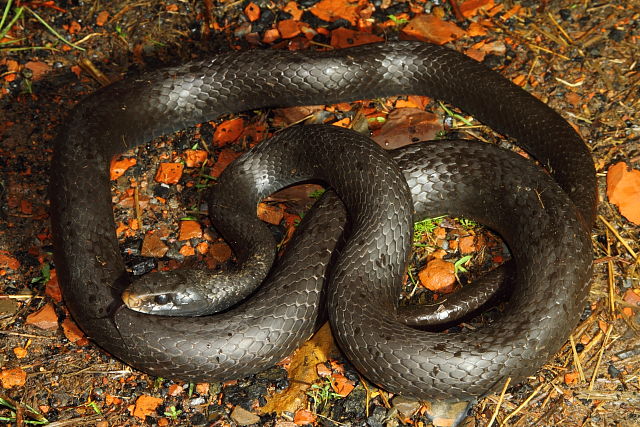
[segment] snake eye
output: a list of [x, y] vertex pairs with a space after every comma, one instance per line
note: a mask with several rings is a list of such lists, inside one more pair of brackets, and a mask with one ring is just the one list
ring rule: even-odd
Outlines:
[[154, 302], [159, 305], [164, 305], [170, 302], [170, 298], [168, 294], [159, 294], [154, 297]]

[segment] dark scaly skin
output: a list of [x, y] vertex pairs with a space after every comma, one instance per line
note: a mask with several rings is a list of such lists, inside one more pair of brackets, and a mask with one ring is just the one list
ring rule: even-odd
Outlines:
[[[241, 377], [259, 371], [285, 356], [310, 335], [317, 317], [318, 291], [307, 290], [323, 261], [314, 262], [314, 269], [292, 273], [305, 290], [274, 291], [272, 299], [263, 297], [220, 316], [171, 319], [119, 310], [112, 319], [108, 315], [128, 280], [115, 235], [108, 183], [108, 166], [111, 155], [163, 134], [230, 112], [264, 107], [329, 103], [407, 93], [428, 95], [451, 102], [501, 132], [513, 137], [544, 165], [577, 206], [577, 211], [548, 178], [535, 177], [535, 168], [507, 161], [486, 148], [466, 150], [454, 145], [427, 151], [408, 149], [400, 155], [400, 166], [408, 178], [417, 211], [432, 214], [445, 212], [476, 218], [500, 232], [509, 244], [520, 267], [517, 288], [504, 319], [479, 331], [443, 335], [417, 331], [399, 324], [392, 315], [399, 291], [396, 280], [383, 275], [392, 258], [405, 260], [411, 225], [404, 220], [386, 227], [399, 232], [398, 240], [373, 236], [355, 240], [361, 252], [348, 252], [337, 262], [329, 291], [330, 319], [340, 345], [357, 368], [375, 382], [394, 392], [421, 397], [483, 395], [509, 376], [515, 381], [535, 371], [564, 341], [576, 323], [587, 293], [591, 259], [588, 229], [595, 216], [595, 172], [589, 153], [577, 134], [559, 115], [509, 81], [458, 53], [445, 48], [421, 43], [398, 42], [323, 53], [266, 51], [236, 52], [122, 81], [95, 93], [78, 105], [57, 138], [52, 168], [51, 207], [56, 263], [65, 300], [76, 321], [101, 347], [133, 366], [156, 375], [194, 381], [210, 381]], [[364, 161], [358, 169], [347, 163], [344, 170], [361, 173], [367, 182], [374, 170]], [[405, 210], [393, 199], [374, 205], [393, 209], [396, 216]], [[421, 191], [435, 204], [427, 206], [416, 192]], [[508, 207], [508, 213], [493, 211], [499, 204]], [[401, 274], [405, 264], [389, 268]], [[493, 190], [479, 189], [482, 184], [493, 184]], [[331, 158], [346, 162], [353, 160], [338, 155]], [[327, 252], [313, 244], [313, 251]]]

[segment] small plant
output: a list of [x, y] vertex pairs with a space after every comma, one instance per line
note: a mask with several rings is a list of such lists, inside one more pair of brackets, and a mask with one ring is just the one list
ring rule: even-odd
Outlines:
[[331, 400], [337, 399], [341, 399], [343, 396], [333, 391], [330, 378], [328, 377], [322, 377], [322, 384], [312, 384], [310, 389], [305, 393], [312, 399], [312, 410], [316, 413], [321, 413], [322, 411]]
[[115, 30], [117, 35], [124, 40], [126, 40], [127, 35], [124, 32], [124, 31], [120, 25], [116, 25]]
[[[48, 424], [49, 420], [47, 419], [35, 409], [25, 404], [24, 406], [27, 410], [23, 414], [23, 418], [22, 423], [29, 425], [41, 425]], [[5, 399], [0, 398], [0, 407], [4, 407], [10, 409], [10, 416], [6, 417], [0, 416], [0, 422], [13, 423], [17, 422], [16, 406], [11, 402]], [[28, 418], [30, 419], [23, 419]]]
[[164, 413], [165, 416], [169, 417], [174, 421], [176, 421], [178, 416], [184, 411], [178, 409], [177, 410], [175, 406], [170, 406]]
[[459, 114], [455, 113], [441, 102], [439, 102], [439, 103], [441, 107], [449, 117], [452, 117], [464, 123], [465, 125], [469, 126], [473, 126], [472, 122], [467, 119]]
[[414, 223], [414, 227], [413, 242], [414, 246], [423, 247], [427, 245], [420, 243], [424, 235], [428, 233], [432, 233], [445, 217], [446, 216], [440, 216], [433, 218], [428, 218], [418, 222]]
[[[6, 4], [1, 18], [0, 19], [0, 39], [3, 39], [13, 26], [23, 14], [26, 10], [34, 17], [53, 35], [64, 43], [78, 50], [84, 51], [85, 49], [67, 40], [54, 29], [41, 17], [37, 13], [26, 6], [15, 7], [13, 10], [14, 14], [10, 21], [4, 26], [12, 7], [13, 0], [8, 0]], [[46, 49], [57, 50], [51, 47], [43, 46], [11, 47], [2, 47], [6, 45], [18, 43], [25, 39], [16, 39], [0, 43], [0, 50], [8, 51], [31, 50]]]
[[46, 263], [44, 263], [41, 268], [41, 275], [38, 277], [33, 278], [31, 281], [32, 284], [39, 283], [45, 283], [49, 281], [50, 277], [50, 268], [51, 270], [50, 264]]
[[409, 22], [408, 21], [406, 18], [400, 18], [392, 14], [387, 17], [397, 25], [403, 25]]
[[311, 198], [318, 199], [324, 194], [326, 190], [324, 189], [319, 189], [310, 193], [309, 196]]
[[463, 218], [457, 218], [458, 221], [464, 228], [468, 230], [471, 229], [478, 227], [478, 223], [472, 220]]
[[85, 402], [85, 406], [91, 408], [96, 414], [100, 414], [102, 413], [97, 403], [97, 402], [91, 400], [86, 403]]
[[469, 271], [463, 266], [472, 258], [471, 255], [466, 255], [454, 263], [454, 272], [456, 275], [456, 277], [459, 272], [461, 272], [465, 273]]
[[370, 122], [386, 123], [386, 119], [385, 117], [377, 116], [375, 117], [370, 117], [366, 119]]

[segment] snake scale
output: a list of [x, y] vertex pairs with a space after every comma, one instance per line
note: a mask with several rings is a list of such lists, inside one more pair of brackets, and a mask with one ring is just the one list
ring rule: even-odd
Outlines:
[[[393, 392], [419, 397], [464, 397], [485, 395], [510, 377], [515, 382], [536, 371], [564, 342], [578, 320], [586, 300], [592, 260], [589, 229], [595, 218], [596, 195], [595, 170], [588, 150], [573, 128], [549, 107], [493, 71], [449, 48], [418, 42], [389, 42], [326, 52], [296, 52], [269, 50], [232, 52], [119, 81], [91, 95], [77, 105], [57, 135], [52, 162], [50, 196], [56, 267], [66, 304], [77, 323], [98, 345], [127, 364], [154, 375], [192, 381], [211, 381], [243, 377], [269, 367], [299, 346], [314, 331], [324, 299], [335, 336], [346, 356], [365, 377]], [[120, 253], [113, 220], [108, 171], [111, 156], [157, 137], [228, 113], [277, 106], [325, 104], [402, 94], [426, 95], [454, 104], [499, 132], [512, 137], [551, 172], [549, 177], [531, 162], [500, 149], [468, 141], [446, 141], [410, 146], [389, 154], [353, 132], [319, 126], [294, 127], [280, 133], [268, 143], [259, 144], [230, 167], [219, 181], [231, 183], [229, 191], [218, 183], [209, 199], [210, 208], [218, 206], [222, 211], [245, 206], [254, 213], [256, 200], [267, 192], [300, 179], [321, 179], [336, 189], [348, 212], [347, 242], [337, 255], [331, 252], [340, 237], [344, 217], [330, 193], [303, 222], [291, 246], [255, 296], [228, 311], [210, 316], [176, 318], [141, 314], [128, 309], [112, 310], [130, 279]], [[413, 217], [443, 213], [473, 217], [497, 231], [508, 243], [518, 269], [514, 293], [501, 318], [482, 328], [447, 334], [420, 331], [401, 324], [394, 314], [410, 245]], [[326, 289], [322, 287], [327, 268], [332, 272]]]

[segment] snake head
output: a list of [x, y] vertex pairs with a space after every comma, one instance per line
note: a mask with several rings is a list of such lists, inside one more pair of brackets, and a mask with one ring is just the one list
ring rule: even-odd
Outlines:
[[170, 316], [198, 316], [216, 313], [227, 309], [242, 299], [232, 286], [226, 285], [236, 280], [218, 272], [192, 269], [180, 269], [171, 271], [153, 272], [146, 274], [133, 282], [121, 294], [122, 302], [131, 310], [148, 314]]

